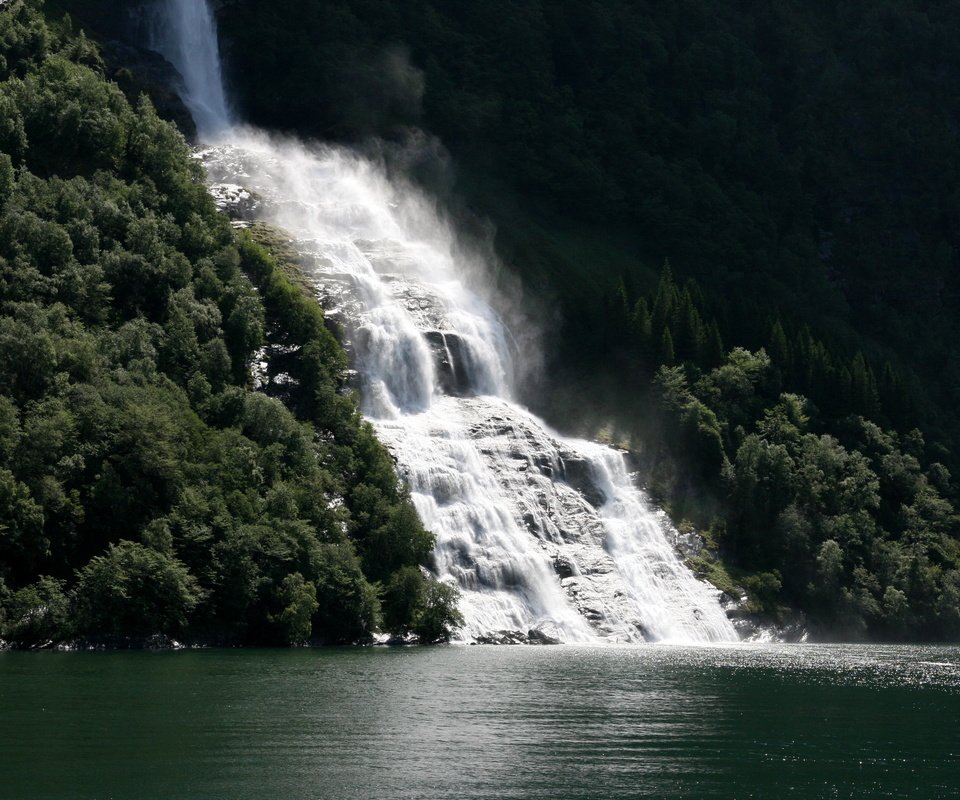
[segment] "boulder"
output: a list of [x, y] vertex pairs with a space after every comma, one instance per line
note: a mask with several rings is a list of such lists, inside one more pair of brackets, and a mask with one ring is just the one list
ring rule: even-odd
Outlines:
[[553, 560], [553, 568], [557, 575], [562, 579], [570, 578], [576, 575], [577, 571], [575, 566], [569, 559], [562, 555], [556, 555]]
[[462, 342], [459, 335], [434, 330], [424, 333], [432, 351], [437, 372], [437, 376], [444, 393], [454, 396], [469, 396], [472, 392], [471, 382], [464, 357]]
[[554, 626], [550, 625], [543, 625], [538, 627], [530, 629], [527, 634], [527, 643], [534, 645], [557, 645], [562, 643]]
[[508, 645], [523, 644], [527, 643], [527, 636], [520, 631], [510, 630], [502, 630], [488, 633], [477, 637], [475, 641], [476, 644], [498, 645]]
[[681, 557], [686, 559], [698, 556], [704, 549], [706, 545], [704, 538], [693, 530], [684, 532], [677, 531], [674, 536], [674, 546]]

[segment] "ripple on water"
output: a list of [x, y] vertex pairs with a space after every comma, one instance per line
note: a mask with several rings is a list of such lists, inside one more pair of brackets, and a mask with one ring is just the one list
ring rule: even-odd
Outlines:
[[285, 651], [209, 651], [168, 654], [0, 654], [0, 772], [6, 797], [262, 798], [436, 798], [680, 798], [883, 797], [946, 798], [958, 796], [960, 648], [795, 645], [691, 647], [467, 647]]

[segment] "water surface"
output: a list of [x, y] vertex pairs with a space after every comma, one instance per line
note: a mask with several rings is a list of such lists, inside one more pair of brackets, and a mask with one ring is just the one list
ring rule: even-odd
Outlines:
[[960, 648], [779, 646], [691, 648], [668, 647], [508, 648], [458, 646], [441, 648], [42, 654], [0, 653], [0, 796], [7, 798], [438, 798], [673, 798], [888, 797], [939, 798], [960, 797]]

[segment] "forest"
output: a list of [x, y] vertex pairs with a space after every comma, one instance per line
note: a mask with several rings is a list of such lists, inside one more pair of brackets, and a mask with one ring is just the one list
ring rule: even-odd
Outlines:
[[[391, 459], [360, 415], [345, 381], [346, 358], [316, 302], [250, 233], [235, 231], [207, 193], [201, 168], [178, 129], [159, 118], [147, 96], [128, 96], [110, 79], [99, 48], [64, 15], [48, 20], [37, 0], [15, 0], [0, 7], [0, 638], [23, 648], [72, 641], [134, 647], [155, 634], [201, 644], [284, 644], [358, 641], [376, 629], [429, 642], [444, 638], [457, 619], [455, 591], [423, 576], [434, 538], [421, 524]], [[264, 362], [259, 386], [254, 386], [253, 362]]]
[[[225, 0], [217, 4], [229, 88], [243, 117], [266, 128], [358, 146], [421, 181], [469, 236], [490, 237], [504, 272], [519, 275], [536, 311], [549, 308], [547, 365], [522, 398], [561, 429], [605, 439], [630, 451], [643, 483], [683, 530], [698, 530], [707, 545], [690, 566], [733, 595], [746, 588], [751, 611], [777, 617], [800, 608], [821, 638], [942, 639], [960, 636], [960, 518], [955, 474], [960, 467], [958, 270], [960, 10], [948, 0], [753, 4], [690, 0], [671, 4], [524, 0], [454, 3], [437, 0], [290, 0], [282, 5]], [[122, 3], [15, 0], [0, 13], [0, 366], [4, 398], [0, 403], [0, 638], [29, 643], [93, 634], [135, 638], [149, 629], [209, 642], [349, 641], [376, 627], [436, 640], [456, 621], [455, 596], [422, 576], [432, 543], [344, 383], [344, 354], [286, 265], [215, 211], [183, 138], [80, 28], [120, 35]], [[254, 392], [250, 366], [266, 360], [267, 382]]]
[[644, 480], [677, 521], [701, 530], [710, 546], [693, 566], [724, 587], [747, 586], [753, 608], [777, 615], [787, 607], [802, 608], [824, 637], [938, 638], [960, 635], [960, 585], [955, 473], [960, 463], [958, 317], [958, 151], [959, 8], [947, 0], [754, 4], [699, 0], [668, 3], [497, 0], [481, 3], [296, 0], [280, 5], [224, 0], [219, 13], [230, 76], [245, 115], [262, 125], [369, 147], [370, 140], [442, 198], [467, 230], [492, 220], [497, 254], [534, 294], [558, 308], [546, 380], [529, 388], [527, 401], [562, 427], [575, 427], [585, 392], [594, 399], [579, 433], [605, 433], [635, 452]]

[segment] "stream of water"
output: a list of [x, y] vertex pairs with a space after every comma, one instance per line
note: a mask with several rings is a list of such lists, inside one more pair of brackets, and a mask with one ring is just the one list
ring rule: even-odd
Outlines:
[[438, 537], [432, 565], [437, 577], [460, 586], [465, 624], [457, 636], [467, 641], [540, 639], [565, 642], [728, 641], [738, 638], [718, 602], [718, 592], [695, 578], [674, 553], [670, 523], [634, 485], [621, 453], [595, 444], [561, 437], [514, 401], [516, 337], [503, 323], [483, 259], [464, 246], [429, 196], [401, 179], [389, 178], [381, 165], [348, 150], [279, 138], [235, 122], [225, 101], [213, 18], [204, 0], [168, 0], [156, 20], [152, 42], [183, 74], [186, 97], [207, 146], [202, 153], [214, 193], [228, 210], [243, 198], [243, 214], [286, 230], [329, 312], [343, 324], [361, 384], [362, 409], [394, 456], [424, 523]]

